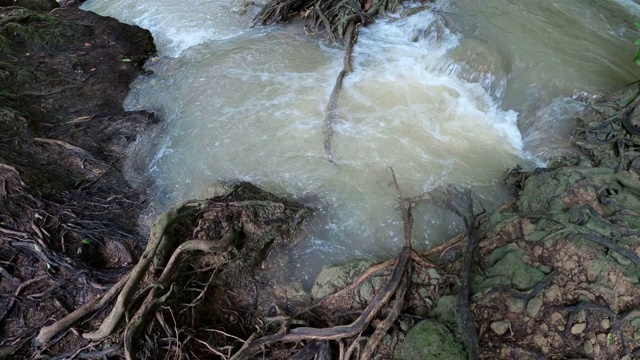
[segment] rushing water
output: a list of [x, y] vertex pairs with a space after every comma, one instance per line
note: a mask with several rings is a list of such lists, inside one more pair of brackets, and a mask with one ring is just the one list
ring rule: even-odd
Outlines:
[[[181, 200], [206, 196], [209, 185], [220, 179], [245, 179], [274, 192], [296, 197], [319, 208], [310, 236], [293, 255], [294, 277], [304, 276], [324, 263], [355, 256], [393, 253], [401, 242], [401, 225], [388, 167], [393, 167], [405, 195], [415, 195], [449, 183], [472, 187], [488, 208], [506, 199], [498, 182], [504, 170], [517, 164], [530, 164], [567, 149], [566, 134], [574, 125], [567, 120], [584, 105], [575, 98], [615, 88], [635, 79], [640, 73], [631, 60], [635, 53], [633, 23], [640, 14], [640, 7], [631, 1], [579, 0], [550, 1], [494, 0], [481, 1], [463, 0], [440, 1], [428, 10], [413, 9], [361, 29], [354, 55], [355, 71], [344, 80], [332, 145], [338, 167], [324, 159], [322, 127], [326, 103], [341, 65], [342, 50], [304, 33], [302, 25], [253, 29], [248, 26], [257, 7], [237, 1], [89, 0], [83, 7], [152, 30], [161, 55], [147, 64], [153, 75], [137, 79], [125, 106], [130, 109], [147, 109], [161, 114], [166, 124], [134, 144], [129, 161], [130, 181], [143, 186], [154, 180], [150, 216]], [[425, 247], [441, 241], [461, 230], [459, 220], [435, 206], [423, 206], [416, 209], [416, 244]], [[428, 31], [441, 27], [441, 39]]]

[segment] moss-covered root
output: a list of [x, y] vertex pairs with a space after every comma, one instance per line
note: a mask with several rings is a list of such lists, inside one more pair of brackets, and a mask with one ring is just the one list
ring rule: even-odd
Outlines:
[[205, 207], [206, 201], [196, 201], [194, 202], [188, 202], [176, 209], [173, 209], [160, 215], [152, 227], [151, 234], [148, 244], [138, 263], [133, 269], [127, 282], [124, 286], [111, 312], [104, 320], [98, 330], [83, 335], [84, 338], [94, 341], [100, 340], [110, 335], [116, 330], [122, 319], [126, 309], [134, 293], [143, 277], [147, 272], [155, 255], [163, 240], [168, 229], [178, 221]]

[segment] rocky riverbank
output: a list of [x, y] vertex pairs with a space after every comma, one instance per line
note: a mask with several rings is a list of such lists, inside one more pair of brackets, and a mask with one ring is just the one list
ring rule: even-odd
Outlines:
[[[633, 83], [621, 91], [592, 100], [577, 120], [573, 140], [581, 156], [555, 159], [548, 168], [529, 171], [514, 168], [506, 179], [515, 199], [495, 212], [482, 213], [466, 192], [452, 187], [405, 198], [393, 172], [388, 175], [398, 194], [406, 244], [398, 258], [378, 264], [368, 260], [325, 266], [310, 290], [277, 276], [287, 259], [273, 259], [271, 249], [289, 246], [300, 239], [314, 210], [275, 196], [246, 183], [212, 185], [210, 199], [190, 201], [160, 216], [145, 240], [138, 231], [136, 221], [146, 198], [127, 184], [121, 172], [126, 148], [141, 132], [159, 121], [151, 113], [122, 111], [131, 80], [144, 73], [141, 65], [155, 53], [154, 41], [147, 31], [70, 7], [57, 8], [47, 14], [13, 6], [0, 9], [0, 271], [0, 358], [155, 358], [164, 357], [304, 359], [398, 358], [403, 359], [564, 359], [568, 358], [633, 359], [640, 347], [640, 152], [640, 84]], [[467, 231], [442, 246], [419, 255], [411, 249], [412, 209], [426, 202], [436, 203], [467, 222]]]

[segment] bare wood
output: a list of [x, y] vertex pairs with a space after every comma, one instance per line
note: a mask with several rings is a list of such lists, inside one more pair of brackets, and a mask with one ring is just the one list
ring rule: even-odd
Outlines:
[[49, 144], [61, 146], [68, 150], [75, 151], [81, 153], [88, 153], [83, 149], [81, 148], [60, 140], [49, 139], [45, 138], [33, 138], [34, 141]]
[[50, 325], [42, 328], [36, 338], [36, 343], [39, 345], [43, 345], [49, 343], [56, 335], [72, 326], [75, 323], [86, 316], [102, 308], [116, 296], [124, 286], [129, 278], [129, 274], [124, 276], [105, 293], [101, 296], [96, 298], [70, 313], [61, 319]]

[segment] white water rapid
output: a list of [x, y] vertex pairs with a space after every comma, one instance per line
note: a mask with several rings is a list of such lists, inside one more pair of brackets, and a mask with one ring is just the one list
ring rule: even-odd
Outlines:
[[[324, 160], [322, 128], [325, 108], [336, 77], [342, 66], [342, 50], [304, 32], [302, 24], [249, 28], [256, 7], [240, 1], [170, 0], [89, 0], [84, 8], [150, 29], [159, 48], [159, 56], [146, 65], [153, 74], [136, 80], [125, 106], [129, 109], [143, 109], [160, 113], [165, 125], [140, 139], [132, 148], [129, 163], [130, 181], [141, 186], [153, 183], [149, 217], [180, 201], [206, 196], [208, 186], [219, 180], [244, 179], [275, 193], [292, 196], [319, 209], [307, 239], [295, 251], [290, 264], [293, 278], [305, 278], [324, 264], [358, 256], [392, 256], [401, 244], [401, 222], [389, 170], [393, 166], [405, 195], [414, 195], [451, 183], [472, 188], [488, 209], [496, 206], [507, 198], [499, 182], [505, 170], [518, 164], [528, 165], [567, 149], [566, 134], [573, 126], [559, 120], [569, 118], [583, 106], [573, 95], [614, 89], [640, 75], [631, 60], [635, 51], [632, 24], [639, 6], [629, 1], [565, 1], [560, 6], [549, 0], [440, 1], [423, 11], [414, 8], [361, 29], [354, 55], [354, 72], [346, 77], [340, 97], [332, 147], [338, 167]], [[416, 244], [423, 248], [436, 244], [460, 231], [460, 222], [451, 214], [435, 206], [418, 207], [414, 231]], [[426, 30], [442, 24], [444, 30], [440, 40]]]

